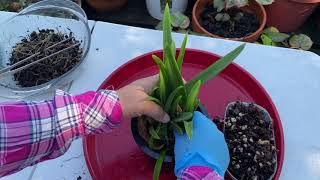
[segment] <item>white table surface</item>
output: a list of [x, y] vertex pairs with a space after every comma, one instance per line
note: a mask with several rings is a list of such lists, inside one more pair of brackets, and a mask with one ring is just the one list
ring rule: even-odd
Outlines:
[[[278, 110], [283, 126], [285, 138], [285, 156], [281, 179], [293, 180], [297, 179], [320, 180], [320, 174], [320, 134], [320, 118], [318, 114], [318, 103], [320, 99], [320, 57], [314, 53], [283, 48], [264, 46], [253, 44], [248, 44], [243, 52], [235, 61], [253, 75], [264, 87], [270, 95]], [[96, 22], [92, 37], [92, 43], [91, 48], [80, 75], [73, 83], [69, 92], [76, 93], [80, 93], [89, 90], [95, 90], [111, 72], [129, 60], [144, 53], [162, 48], [162, 32], [158, 31], [119, 25], [101, 22]], [[40, 163], [36, 168], [29, 168], [10, 176], [5, 177], [2, 179], [26, 179], [26, 176], [36, 180], [53, 179], [75, 179], [80, 176], [84, 179], [91, 179], [90, 175], [85, 163], [81, 139], [74, 141], [68, 152], [64, 155], [56, 159]], [[190, 36], [187, 47], [192, 48], [206, 50], [220, 55], [224, 55], [241, 43], [231, 41], [195, 36]], [[174, 38], [178, 47], [183, 39], [183, 35], [179, 34], [174, 34]]]

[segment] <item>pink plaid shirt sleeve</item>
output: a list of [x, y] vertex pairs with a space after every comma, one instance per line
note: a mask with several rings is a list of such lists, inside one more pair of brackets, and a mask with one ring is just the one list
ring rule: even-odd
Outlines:
[[[77, 96], [73, 96], [62, 91], [57, 91], [56, 95], [52, 101], [34, 102], [0, 103], [0, 177], [8, 175], [21, 170], [27, 166], [31, 166], [42, 161], [52, 159], [62, 155], [68, 150], [73, 140], [86, 135], [93, 134], [97, 134], [105, 132], [109, 132], [114, 128], [118, 127], [122, 118], [122, 112], [118, 97], [115, 91], [104, 90], [99, 92], [92, 91]], [[207, 167], [193, 166], [184, 170], [182, 174], [178, 179], [185, 180], [218, 180], [222, 179], [216, 172]]]
[[178, 178], [178, 180], [223, 180], [223, 178], [215, 171], [208, 167], [200, 166], [194, 166], [186, 168], [183, 172], [182, 171], [181, 177]]
[[74, 139], [87, 135], [105, 132], [109, 132], [114, 128], [118, 126], [122, 118], [122, 112], [118, 97], [115, 91], [104, 90], [99, 92], [88, 92], [82, 95], [74, 96], [68, 94], [62, 91], [57, 91], [56, 95], [53, 100], [49, 101], [37, 102], [0, 103], [0, 177], [19, 171], [28, 166], [30, 166], [42, 161], [55, 158], [65, 153]]

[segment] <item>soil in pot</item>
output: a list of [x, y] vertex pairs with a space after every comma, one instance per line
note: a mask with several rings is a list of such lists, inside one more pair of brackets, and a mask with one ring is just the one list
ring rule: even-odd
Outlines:
[[226, 112], [225, 127], [225, 137], [228, 145], [230, 156], [230, 163], [228, 169], [232, 176], [238, 179], [242, 179], [267, 180], [274, 175], [277, 166], [276, 161], [276, 149], [274, 136], [272, 122], [271, 118], [268, 120], [264, 111], [254, 104], [250, 104], [246, 105], [237, 101], [235, 104], [231, 105]]
[[201, 14], [200, 19], [200, 24], [209, 32], [216, 35], [227, 38], [239, 38], [248, 36], [258, 30], [260, 25], [258, 18], [252, 13], [247, 12], [237, 8], [227, 9], [229, 10], [223, 10], [218, 13], [216, 9], [211, 5], [207, 5]]
[[[22, 87], [30, 87], [40, 85], [48, 82], [54, 79], [59, 77], [64, 74], [70, 70], [80, 62], [82, 57], [82, 49], [80, 46], [80, 42], [76, 40], [73, 33], [66, 34], [59, 32], [57, 32], [52, 29], [43, 29], [38, 31], [39, 32], [34, 31], [29, 34], [13, 47], [9, 61], [8, 65], [12, 65], [28, 58], [29, 60], [14, 68], [13, 70], [26, 65], [34, 62], [43, 58], [48, 57], [47, 59], [15, 73], [13, 76], [18, 85]], [[54, 54], [64, 49], [68, 49], [55, 55]]]

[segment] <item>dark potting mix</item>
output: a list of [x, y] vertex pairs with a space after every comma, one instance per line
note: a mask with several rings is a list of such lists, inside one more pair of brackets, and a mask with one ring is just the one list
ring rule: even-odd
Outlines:
[[[43, 84], [61, 76], [69, 71], [81, 61], [83, 49], [80, 46], [80, 41], [76, 40], [73, 33], [71, 32], [67, 34], [61, 32], [57, 32], [52, 29], [43, 29], [38, 31], [34, 31], [29, 34], [13, 47], [9, 61], [8, 65], [12, 65], [21, 61], [37, 53], [37, 55], [31, 58], [26, 62], [14, 68], [13, 70], [36, 61], [48, 56], [52, 55], [52, 56], [45, 60], [35, 64], [23, 70], [17, 72], [13, 75], [17, 85], [24, 87], [31, 87]], [[62, 51], [60, 51], [67, 48], [69, 47], [69, 49]], [[57, 54], [53, 55], [55, 53]]]
[[256, 16], [252, 13], [246, 12], [238, 8], [232, 8], [227, 10], [223, 9], [220, 13], [211, 5], [207, 5], [203, 11], [200, 16], [200, 22], [201, 26], [205, 28], [209, 32], [215, 35], [228, 38], [237, 38], [249, 36], [253, 33], [258, 29], [260, 25], [259, 21]]
[[256, 180], [267, 180], [276, 172], [276, 149], [273, 129], [271, 120], [266, 120], [266, 115], [263, 111], [253, 104], [245, 105], [237, 101], [232, 107], [228, 109], [225, 121], [225, 137], [227, 142], [230, 155], [230, 163], [228, 169], [234, 177], [240, 180], [245, 180], [249, 179]]

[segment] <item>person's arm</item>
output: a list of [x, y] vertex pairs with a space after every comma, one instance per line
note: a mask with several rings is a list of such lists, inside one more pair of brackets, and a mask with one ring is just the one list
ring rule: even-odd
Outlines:
[[147, 115], [159, 121], [164, 123], [170, 120], [169, 116], [155, 103], [148, 100], [148, 94], [157, 83], [159, 78], [156, 74], [155, 76], [150, 77], [138, 80], [116, 91], [105, 90], [98, 92], [91, 91], [77, 96], [70, 95], [62, 91], [58, 91], [54, 99], [50, 101], [34, 102], [0, 103], [0, 177], [13, 173], [42, 161], [55, 158], [65, 153], [68, 149], [72, 141], [80, 137], [88, 135], [109, 132], [114, 128], [118, 127], [121, 120], [142, 115]]
[[122, 117], [122, 113], [118, 96], [115, 91], [104, 90], [99, 92], [88, 92], [82, 95], [74, 96], [67, 94], [59, 90], [53, 100], [40, 102], [28, 102], [6, 103], [0, 104], [0, 177], [13, 173], [33, 164], [46, 160], [58, 157], [66, 152], [73, 140], [85, 135], [94, 134], [105, 132], [109, 132], [114, 128], [118, 126]]

